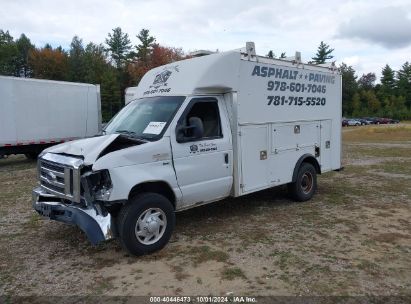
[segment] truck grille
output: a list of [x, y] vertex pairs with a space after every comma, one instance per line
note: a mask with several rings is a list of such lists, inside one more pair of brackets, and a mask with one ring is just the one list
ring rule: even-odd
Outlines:
[[[61, 198], [76, 202], [80, 202], [80, 170], [78, 164], [79, 160], [63, 156], [55, 156], [47, 154], [45, 156], [39, 159], [38, 167], [39, 173], [40, 185], [44, 190]], [[52, 161], [53, 157], [57, 161], [63, 161], [63, 163]]]

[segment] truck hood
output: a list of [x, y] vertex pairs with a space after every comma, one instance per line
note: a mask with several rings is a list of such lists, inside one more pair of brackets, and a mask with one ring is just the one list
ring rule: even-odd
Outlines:
[[43, 151], [45, 152], [59, 154], [73, 155], [82, 157], [85, 164], [92, 164], [100, 157], [108, 153], [125, 148], [143, 143], [143, 142], [136, 140], [130, 138], [120, 134], [109, 134], [100, 136], [72, 141], [54, 146], [53, 146]]

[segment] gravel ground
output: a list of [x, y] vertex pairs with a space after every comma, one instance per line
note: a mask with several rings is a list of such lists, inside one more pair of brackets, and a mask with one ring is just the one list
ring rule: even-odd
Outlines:
[[[18, 156], [0, 161], [0, 295], [19, 296], [52, 294], [57, 295], [232, 295], [316, 295], [350, 296], [367, 295], [382, 296], [411, 294], [411, 131], [406, 141], [407, 133], [401, 128], [401, 141], [391, 142], [393, 132], [383, 133], [377, 143], [360, 143], [355, 135], [355, 141], [346, 138], [343, 147], [344, 171], [324, 174], [318, 178], [318, 192], [313, 200], [305, 203], [297, 203], [288, 199], [286, 190], [282, 187], [264, 191], [236, 199], [230, 199], [178, 213], [176, 228], [170, 244], [160, 252], [144, 257], [131, 257], [124, 252], [116, 240], [96, 246], [90, 245], [81, 231], [75, 227], [42, 219], [31, 210], [31, 190], [36, 184], [35, 163]], [[347, 128], [343, 133], [363, 132]]]

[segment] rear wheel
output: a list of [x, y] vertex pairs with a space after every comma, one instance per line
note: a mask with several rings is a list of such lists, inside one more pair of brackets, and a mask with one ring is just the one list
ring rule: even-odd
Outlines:
[[300, 167], [297, 175], [296, 182], [288, 184], [288, 190], [292, 198], [298, 201], [306, 201], [312, 198], [317, 188], [317, 178], [316, 171], [313, 165], [309, 163], [303, 162]]
[[118, 216], [118, 228], [121, 244], [127, 251], [134, 255], [141, 255], [148, 254], [161, 249], [168, 243], [175, 225], [175, 216], [173, 207], [170, 201], [165, 197], [156, 193], [145, 193], [133, 197], [128, 204], [122, 207]]

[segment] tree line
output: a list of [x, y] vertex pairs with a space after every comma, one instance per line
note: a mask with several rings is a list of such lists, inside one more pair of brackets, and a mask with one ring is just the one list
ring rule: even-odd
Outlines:
[[[136, 45], [132, 45], [128, 34], [123, 32], [121, 28], [117, 27], [108, 34], [105, 43], [96, 44], [92, 42], [85, 45], [80, 37], [74, 36], [68, 50], [64, 50], [61, 46], [54, 48], [49, 44], [39, 47], [35, 46], [25, 34], [14, 40], [8, 31], [0, 30], [0, 75], [92, 83], [101, 85], [101, 93], [103, 121], [107, 121], [124, 105], [124, 90], [130, 86], [136, 86], [146, 72], [155, 67], [186, 58], [181, 48], [167, 47], [160, 45], [147, 29], [142, 29], [136, 36], [140, 42]], [[358, 77], [353, 67], [343, 63], [339, 66], [339, 70], [342, 75], [342, 100], [343, 115], [356, 117], [371, 116], [387, 117], [399, 119], [411, 119], [411, 65], [407, 60], [398, 71], [394, 71], [388, 64], [383, 68], [380, 83], [376, 84], [376, 74], [371, 72]], [[333, 58], [333, 49], [322, 40], [311, 63], [322, 64]], [[277, 57], [271, 49], [267, 56], [273, 58]], [[278, 58], [285, 58], [287, 54], [283, 52]]]
[[353, 67], [343, 63], [338, 67], [342, 75], [342, 88], [343, 110], [343, 115], [355, 117], [385, 117], [399, 119], [411, 119], [411, 65], [407, 60], [398, 71], [394, 71], [387, 63], [382, 69], [382, 75], [380, 79], [380, 83], [376, 84], [376, 75], [372, 72], [365, 74], [358, 78]]
[[25, 34], [14, 40], [8, 31], [0, 30], [0, 75], [55, 80], [101, 84], [101, 97], [103, 121], [108, 121], [124, 104], [124, 97], [125, 87], [136, 86], [146, 72], [152, 68], [186, 58], [181, 48], [166, 47], [157, 43], [155, 37], [151, 36], [149, 30], [143, 28], [137, 35], [139, 43], [133, 46], [128, 34], [123, 32], [121, 28], [117, 27], [108, 34], [104, 44], [96, 44], [92, 42], [85, 44], [80, 37], [74, 36], [68, 50], [64, 50], [61, 46], [54, 48], [49, 44], [39, 47], [35, 46]]

